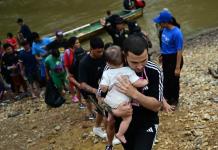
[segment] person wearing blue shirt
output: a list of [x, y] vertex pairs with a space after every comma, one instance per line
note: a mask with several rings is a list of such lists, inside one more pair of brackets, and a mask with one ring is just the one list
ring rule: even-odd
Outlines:
[[45, 37], [46, 38], [40, 38], [39, 34], [37, 32], [33, 32], [32, 34], [34, 41], [32, 47], [32, 51], [33, 55], [42, 55], [40, 56], [44, 57], [42, 56], [47, 54], [46, 47], [50, 42], [51, 44], [51, 40], [50, 39]]
[[172, 105], [177, 106], [179, 98], [179, 89], [180, 91], [179, 81], [181, 69], [183, 65], [183, 59], [182, 55], [183, 51], [183, 35], [180, 26], [172, 15], [168, 10], [164, 10], [160, 12], [159, 16], [156, 17], [152, 20], [157, 24], [159, 24], [161, 28], [160, 35], [160, 47], [161, 59], [164, 77], [163, 85], [164, 89], [164, 97], [170, 105]]
[[[48, 38], [40, 38], [39, 34], [37, 32], [33, 32], [32, 34], [33, 40], [34, 41], [32, 45], [32, 53], [35, 57], [39, 63], [40, 67], [40, 72], [41, 80], [44, 81], [46, 76], [45, 67], [45, 58], [48, 54], [47, 49], [46, 51], [46, 47], [50, 42], [51, 44], [51, 40]], [[42, 84], [41, 86], [43, 86]]]

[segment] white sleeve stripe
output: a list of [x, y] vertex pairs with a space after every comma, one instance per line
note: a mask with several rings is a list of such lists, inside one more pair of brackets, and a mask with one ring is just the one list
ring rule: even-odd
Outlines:
[[162, 101], [163, 99], [163, 73], [157, 65], [149, 61], [148, 62], [146, 65], [146, 67], [156, 70], [159, 74], [159, 99], [157, 100]]

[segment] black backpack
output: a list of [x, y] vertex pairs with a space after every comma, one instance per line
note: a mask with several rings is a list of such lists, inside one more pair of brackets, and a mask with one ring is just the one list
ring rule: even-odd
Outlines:
[[76, 49], [74, 53], [74, 57], [73, 62], [70, 67], [70, 73], [71, 73], [77, 78], [78, 77], [79, 65], [79, 64], [83, 57], [87, 55], [87, 53], [83, 48], [80, 48]]
[[65, 100], [61, 95], [57, 88], [55, 87], [53, 82], [51, 81], [53, 80], [49, 80], [46, 86], [45, 97], [45, 103], [50, 106], [53, 107], [60, 107], [64, 102], [65, 104]]

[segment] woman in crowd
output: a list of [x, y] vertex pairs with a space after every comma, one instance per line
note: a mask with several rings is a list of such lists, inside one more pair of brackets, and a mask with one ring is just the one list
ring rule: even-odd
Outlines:
[[168, 10], [164, 9], [164, 10], [160, 12], [159, 16], [153, 19], [154, 22], [159, 25], [161, 29], [159, 33], [160, 45], [160, 54], [161, 52], [160, 60], [162, 63], [163, 72], [164, 76], [163, 87], [164, 85], [164, 97], [170, 105], [172, 105], [177, 106], [179, 98], [179, 89], [180, 91], [179, 80], [181, 71], [183, 64], [183, 59], [182, 55], [183, 51], [183, 35], [181, 29], [180, 31], [180, 26], [172, 15]]
[[79, 64], [75, 64], [76, 62], [75, 58], [76, 59], [79, 59], [75, 57], [79, 54], [85, 53], [85, 51], [80, 47], [80, 43], [78, 38], [76, 37], [71, 37], [68, 41], [69, 48], [65, 50], [64, 55], [64, 64], [67, 74], [67, 78], [69, 81], [70, 91], [72, 95], [72, 102], [77, 103], [75, 102], [79, 102], [79, 106], [82, 110], [85, 106], [82, 102], [80, 91], [80, 84], [78, 81], [78, 70]]
[[63, 65], [60, 58], [60, 51], [59, 53], [58, 49], [52, 49], [51, 54], [45, 59], [46, 73], [46, 77], [47, 81], [51, 80], [54, 84], [57, 89], [58, 89], [62, 96], [65, 94], [64, 87], [65, 87], [66, 79], [66, 73]]

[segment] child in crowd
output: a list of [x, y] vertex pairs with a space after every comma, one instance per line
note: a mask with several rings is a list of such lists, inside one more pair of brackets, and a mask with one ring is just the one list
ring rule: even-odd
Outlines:
[[[102, 92], [108, 92], [104, 100], [105, 103], [109, 105], [112, 109], [112, 112], [115, 111], [120, 104], [126, 102], [130, 102], [130, 98], [122, 93], [118, 90], [116, 85], [117, 83], [117, 79], [121, 76], [128, 78], [131, 83], [136, 87], [143, 87], [147, 85], [148, 81], [144, 79], [140, 79], [135, 73], [135, 72], [128, 67], [124, 67], [124, 63], [122, 53], [120, 47], [116, 46], [112, 46], [108, 48], [104, 51], [105, 58], [110, 69], [107, 70], [103, 72], [103, 74], [102, 79], [100, 83], [100, 87]], [[116, 116], [118, 117], [122, 117], [122, 122], [121, 122], [119, 130], [116, 136], [121, 142], [125, 143], [127, 142], [124, 136], [124, 134], [128, 128], [132, 118], [131, 116]], [[108, 120], [112, 119], [112, 114], [109, 113]]]
[[16, 51], [19, 47], [17, 40], [13, 35], [13, 34], [9, 32], [8, 34], [7, 32], [7, 39], [5, 39], [5, 43], [9, 43], [12, 47], [14, 51], [15, 50]]

